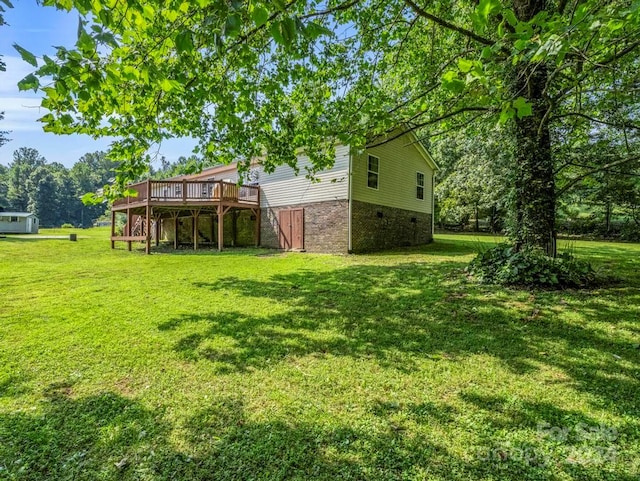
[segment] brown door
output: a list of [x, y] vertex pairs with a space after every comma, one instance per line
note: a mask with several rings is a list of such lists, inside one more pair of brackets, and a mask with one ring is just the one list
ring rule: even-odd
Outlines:
[[279, 247], [286, 250], [297, 249], [302, 250], [304, 247], [304, 209], [293, 209], [291, 210], [284, 210], [279, 212], [279, 225], [280, 229], [279, 234]]
[[297, 209], [292, 211], [292, 249], [296, 249], [301, 250], [304, 248], [304, 209]]

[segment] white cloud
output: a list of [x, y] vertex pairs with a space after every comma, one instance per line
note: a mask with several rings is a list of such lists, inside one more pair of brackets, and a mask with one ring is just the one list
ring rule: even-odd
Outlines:
[[48, 112], [48, 110], [40, 107], [40, 99], [33, 97], [0, 97], [0, 112], [4, 112], [4, 118], [0, 123], [0, 130], [21, 131], [42, 131], [42, 125], [36, 121]]
[[15, 95], [20, 92], [17, 86], [18, 82], [36, 69], [33, 66], [27, 63], [17, 56], [4, 56], [3, 60], [6, 64], [6, 72], [0, 73], [2, 80], [0, 83], [0, 100], [7, 94]]

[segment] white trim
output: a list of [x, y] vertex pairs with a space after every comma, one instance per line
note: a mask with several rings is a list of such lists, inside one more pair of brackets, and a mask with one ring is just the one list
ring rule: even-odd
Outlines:
[[[380, 167], [380, 157], [374, 155], [367, 152], [367, 168], [366, 173], [367, 173], [366, 177], [367, 181], [367, 188], [374, 190], [379, 190]], [[369, 170], [369, 161], [371, 157], [377, 159], [378, 163], [378, 168], [377, 172], [376, 172]], [[376, 187], [373, 187], [369, 186], [369, 173], [374, 173], [378, 176], [377, 177]]]
[[348, 174], [348, 191], [347, 195], [348, 205], [348, 253], [351, 253], [352, 249], [352, 191], [353, 169], [352, 163], [353, 157], [352, 150], [350, 146], [349, 151]]
[[436, 175], [435, 170], [432, 175], [432, 185], [431, 192], [432, 190], [431, 207], [431, 213], [432, 221], [431, 226], [432, 240], [435, 233], [435, 196], [434, 192], [435, 188], [435, 177]]
[[[424, 191], [425, 187], [425, 181], [426, 177], [425, 173], [420, 171], [416, 171], [415, 184], [416, 189], [415, 193], [416, 197], [416, 200], [419, 200], [424, 201], [425, 199]], [[418, 187], [422, 187], [422, 198], [419, 198], [417, 194], [417, 189]], [[418, 174], [422, 174], [422, 184], [421, 186], [418, 182]]]

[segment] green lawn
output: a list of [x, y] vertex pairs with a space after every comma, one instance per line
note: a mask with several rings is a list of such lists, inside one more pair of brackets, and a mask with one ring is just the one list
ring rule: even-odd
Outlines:
[[438, 236], [431, 246], [363, 256], [284, 254], [263, 250], [168, 252], [146, 256], [139, 251], [110, 250], [106, 229], [78, 231], [79, 241], [0, 238], [0, 480], [98, 480], [353, 479], [638, 480], [640, 466], [640, 245], [580, 242], [569, 245], [577, 255], [591, 258], [596, 266], [623, 279], [619, 284], [594, 291], [529, 292], [470, 284], [461, 270], [479, 247], [495, 241], [492, 237]]

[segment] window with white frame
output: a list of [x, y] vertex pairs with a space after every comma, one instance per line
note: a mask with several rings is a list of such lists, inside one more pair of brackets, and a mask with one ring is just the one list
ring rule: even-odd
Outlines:
[[368, 155], [367, 182], [367, 187], [374, 189], [378, 189], [379, 171], [379, 158], [372, 155]]
[[424, 173], [421, 172], [417, 172], [416, 179], [416, 198], [420, 200], [424, 200], [424, 192], [425, 178]]

